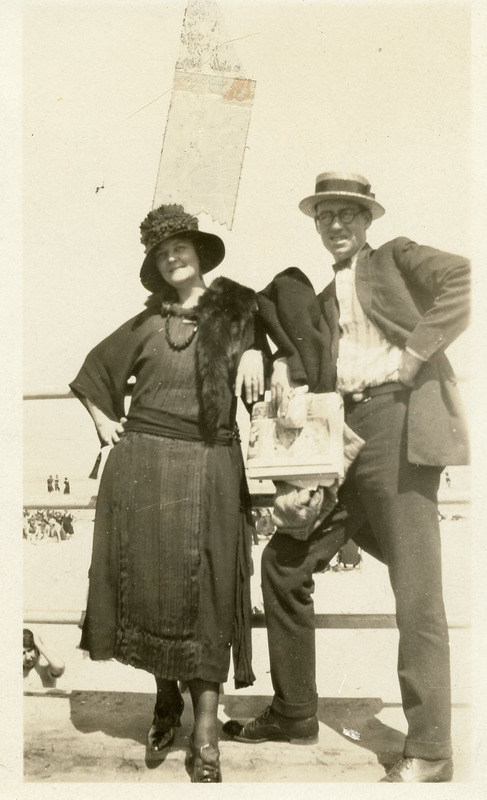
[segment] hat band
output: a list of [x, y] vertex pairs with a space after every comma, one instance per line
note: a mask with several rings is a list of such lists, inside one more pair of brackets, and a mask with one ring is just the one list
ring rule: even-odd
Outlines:
[[365, 185], [355, 181], [343, 179], [328, 179], [317, 182], [316, 186], [315, 193], [338, 192], [349, 192], [362, 195], [371, 199], [375, 199], [375, 195], [370, 190], [370, 185]]
[[195, 233], [201, 233], [197, 228], [190, 228], [184, 224], [183, 226], [172, 229], [168, 229], [165, 231], [159, 231], [154, 238], [154, 244], [148, 244], [146, 248], [146, 253], [148, 253], [168, 239], [175, 237], [182, 237], [186, 236], [191, 239], [191, 235]]

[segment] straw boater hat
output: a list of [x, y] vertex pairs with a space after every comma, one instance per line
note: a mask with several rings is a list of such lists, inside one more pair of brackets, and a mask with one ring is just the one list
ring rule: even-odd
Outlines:
[[181, 204], [166, 204], [151, 211], [140, 225], [141, 241], [145, 248], [146, 256], [140, 272], [140, 279], [144, 287], [151, 292], [157, 292], [164, 288], [165, 283], [157, 268], [156, 259], [157, 248], [162, 242], [175, 236], [184, 236], [192, 241], [199, 257], [201, 272], [206, 273], [220, 264], [225, 254], [224, 242], [216, 235], [199, 231], [197, 218], [186, 212]]
[[385, 209], [375, 200], [375, 194], [371, 192], [371, 186], [367, 179], [361, 175], [343, 172], [325, 172], [317, 175], [315, 190], [315, 194], [305, 198], [299, 204], [299, 209], [308, 216], [315, 217], [317, 204], [321, 201], [328, 200], [352, 200], [370, 211], [373, 219], [377, 219], [385, 213]]

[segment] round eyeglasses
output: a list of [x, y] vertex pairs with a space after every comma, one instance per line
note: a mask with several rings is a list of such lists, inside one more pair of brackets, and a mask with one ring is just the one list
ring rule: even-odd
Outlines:
[[341, 223], [347, 224], [351, 223], [357, 216], [363, 212], [363, 209], [356, 211], [350, 208], [339, 209], [338, 213], [330, 210], [323, 210], [315, 215], [315, 220], [321, 224], [327, 226], [331, 225], [337, 217]]

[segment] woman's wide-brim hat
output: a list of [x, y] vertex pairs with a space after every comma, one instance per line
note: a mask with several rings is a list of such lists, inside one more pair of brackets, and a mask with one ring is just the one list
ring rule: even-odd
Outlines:
[[185, 211], [182, 205], [176, 204], [165, 204], [151, 211], [140, 225], [141, 241], [145, 248], [146, 255], [140, 273], [140, 279], [144, 287], [152, 293], [163, 290], [165, 282], [158, 270], [156, 258], [158, 246], [163, 242], [175, 236], [183, 236], [193, 242], [200, 261], [200, 267], [203, 274], [210, 271], [221, 263], [225, 255], [225, 247], [223, 242], [217, 235], [199, 231], [197, 218]]
[[371, 185], [364, 176], [352, 173], [338, 172], [324, 172], [317, 176], [314, 194], [303, 199], [299, 204], [300, 211], [314, 218], [316, 214], [316, 205], [325, 200], [352, 200], [370, 211], [373, 219], [377, 219], [385, 213], [385, 209], [375, 200], [375, 195], [371, 190]]

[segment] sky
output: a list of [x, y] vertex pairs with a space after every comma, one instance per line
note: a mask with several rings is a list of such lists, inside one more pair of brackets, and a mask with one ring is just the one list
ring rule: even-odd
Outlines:
[[[320, 289], [330, 278], [330, 257], [323, 249], [312, 222], [297, 209], [299, 200], [313, 192], [316, 174], [327, 169], [345, 169], [366, 175], [387, 213], [369, 232], [374, 245], [400, 234], [449, 251], [469, 254], [470, 90], [469, 7], [465, 4], [283, 2], [236, 3], [223, 1], [219, 5], [222, 19], [242, 64], [243, 72], [257, 83], [232, 232], [202, 215], [199, 227], [221, 234], [228, 254], [218, 272], [260, 289], [285, 266], [299, 265]], [[147, 295], [137, 280], [143, 254], [138, 226], [151, 206], [185, 6], [185, 1], [165, 3], [26, 3], [23, 20], [24, 128], [23, 228], [24, 266], [25, 387], [29, 390], [65, 385], [73, 378], [89, 348], [138, 310]]]
[[[313, 192], [317, 173], [338, 168], [365, 174], [387, 214], [370, 228], [369, 242], [375, 247], [399, 234], [455, 253], [471, 254], [470, 207], [471, 110], [470, 105], [470, 6], [465, 3], [423, 3], [235, 2], [224, 0], [218, 4], [219, 21], [232, 41], [244, 77], [257, 81], [232, 231], [202, 213], [199, 227], [222, 236], [228, 255], [212, 277], [223, 274], [259, 290], [280, 270], [299, 265], [319, 291], [331, 279], [331, 261], [309, 219], [298, 210], [299, 200]], [[186, 2], [76, 3], [26, 2], [23, 15], [23, 236], [24, 388], [28, 393], [67, 388], [91, 347], [140, 310], [147, 295], [137, 278], [144, 254], [139, 239], [139, 224], [151, 207]], [[25, 478], [53, 471], [84, 473], [97, 444], [81, 405], [25, 404]], [[468, 373], [469, 339], [465, 334], [451, 349], [453, 364], [464, 375]]]

